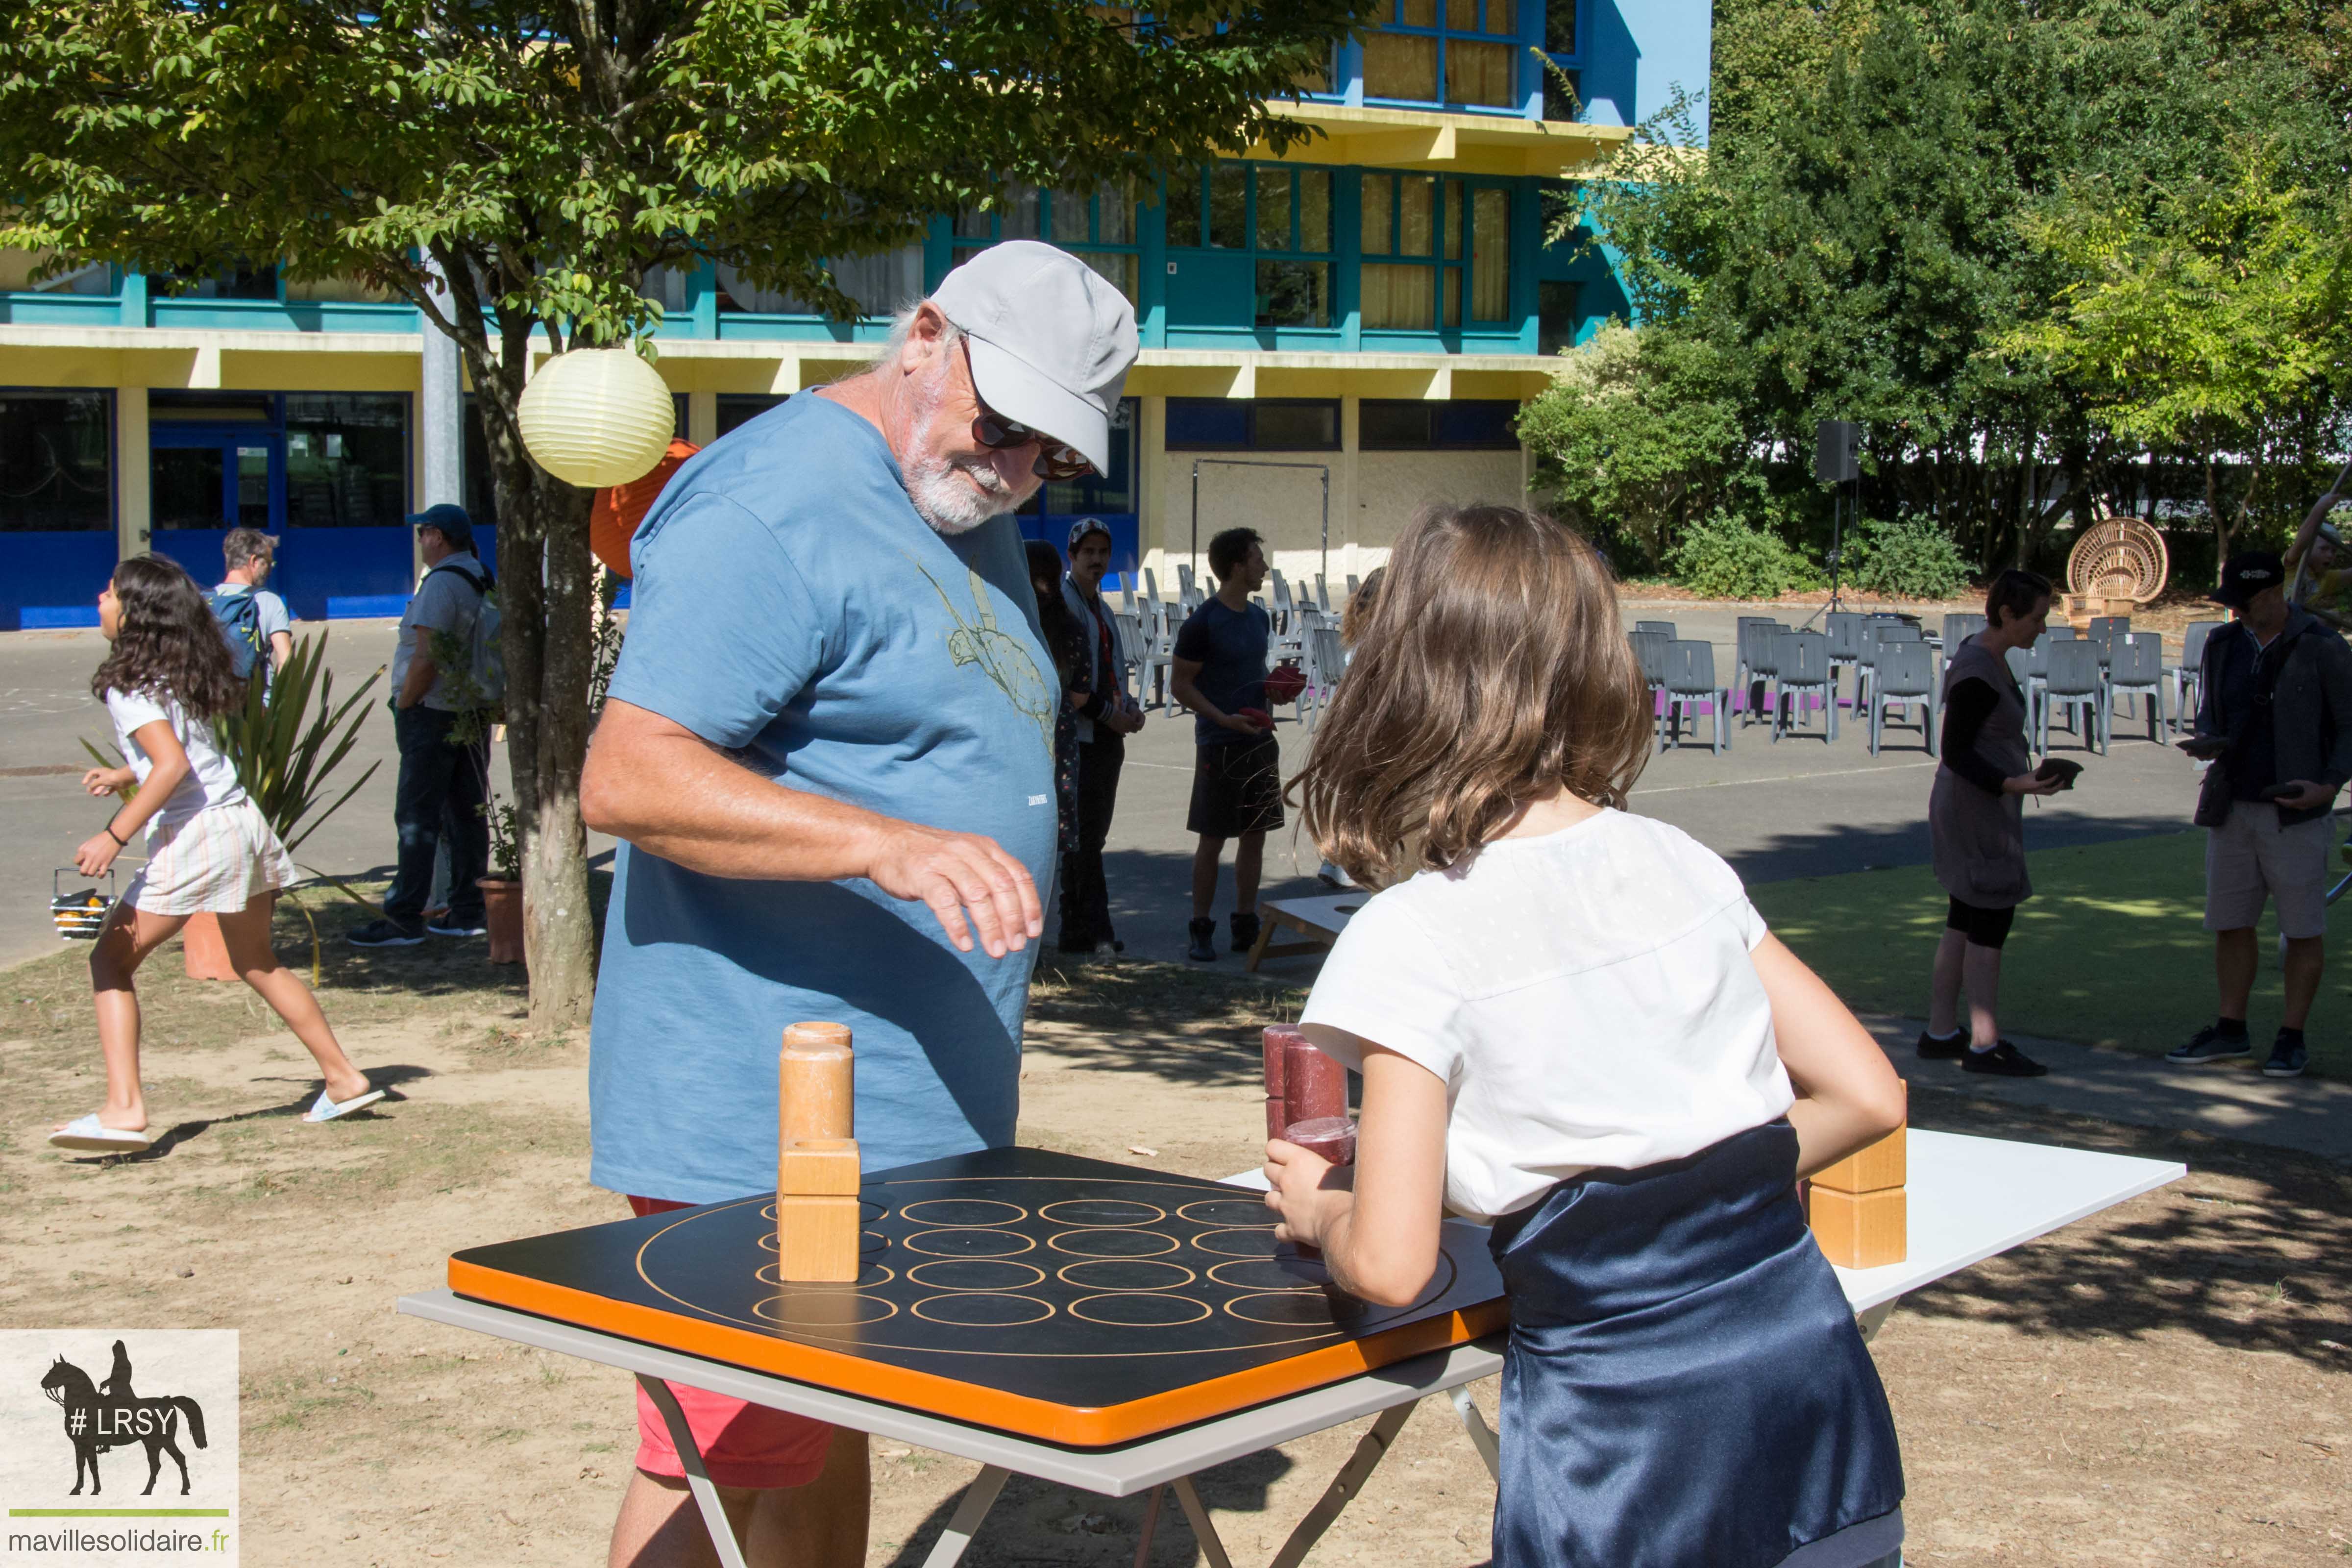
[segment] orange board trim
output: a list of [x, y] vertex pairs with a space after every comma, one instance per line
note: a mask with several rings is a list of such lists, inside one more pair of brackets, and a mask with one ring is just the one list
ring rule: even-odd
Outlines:
[[1101, 1447], [1132, 1440], [1307, 1390], [1498, 1331], [1507, 1324], [1507, 1306], [1499, 1299], [1118, 1405], [1088, 1408], [1059, 1405], [613, 1299], [452, 1258], [448, 1265], [448, 1288], [462, 1296], [638, 1342], [1027, 1437], [1075, 1447]]

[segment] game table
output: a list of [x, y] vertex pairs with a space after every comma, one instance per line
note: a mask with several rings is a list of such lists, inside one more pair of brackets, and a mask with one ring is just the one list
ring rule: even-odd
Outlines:
[[[1266, 900], [1261, 902], [1262, 924], [1245, 963], [1246, 971], [1255, 973], [1265, 959], [1329, 951], [1353, 913], [1361, 909], [1370, 895], [1360, 890], [1341, 894]], [[1286, 928], [1304, 940], [1276, 942], [1276, 931]]]
[[[1502, 1369], [1501, 1309], [1481, 1231], [1450, 1221], [1441, 1277], [1414, 1306], [1333, 1319], [1306, 1304], [1316, 1265], [1253, 1241], [1233, 1193], [1260, 1184], [1254, 1171], [1220, 1184], [1032, 1151], [996, 1151], [878, 1173], [881, 1250], [925, 1278], [879, 1282], [880, 1263], [817, 1317], [777, 1321], [778, 1294], [754, 1298], [729, 1257], [758, 1242], [759, 1198], [461, 1252], [451, 1262], [452, 1286], [402, 1297], [399, 1311], [631, 1372], [663, 1412], [723, 1565], [743, 1564], [668, 1382], [700, 1387], [965, 1458], [982, 1466], [926, 1561], [928, 1568], [949, 1568], [961, 1557], [1013, 1472], [1112, 1498], [1149, 1491], [1141, 1563], [1165, 1493], [1173, 1493], [1213, 1568], [1231, 1563], [1192, 1480], [1212, 1467], [1368, 1415], [1378, 1417], [1272, 1561], [1294, 1568], [1367, 1480], [1419, 1401], [1444, 1393], [1491, 1473], [1496, 1441], [1470, 1398], [1470, 1384]], [[1867, 1337], [1906, 1292], [2184, 1175], [2180, 1163], [1913, 1130], [1908, 1134], [1909, 1248], [1904, 1263], [1838, 1273]], [[957, 1289], [954, 1274], [999, 1270], [1037, 1253], [1064, 1280], [1052, 1329], [1022, 1324], [1002, 1302], [1022, 1292]], [[1175, 1269], [1194, 1249], [1239, 1263], [1188, 1295], [1122, 1278], [1141, 1262]], [[1215, 1331], [1178, 1356], [1128, 1352], [1087, 1359], [1123, 1333], [1137, 1346], [1203, 1321]], [[1027, 1205], [1007, 1202], [1008, 1182], [1076, 1182], [1084, 1195]], [[1213, 1305], [1205, 1319], [1179, 1304], [1154, 1314], [1124, 1310], [1154, 1294]], [[1031, 1208], [1024, 1227], [985, 1223], [1005, 1216], [950, 1204]], [[1069, 1306], [1129, 1297], [1107, 1326]], [[996, 1329], [1028, 1333], [1009, 1352], [983, 1348]], [[1046, 1288], [1028, 1275], [959, 1283]], [[916, 1323], [945, 1323], [952, 1333], [908, 1332]]]

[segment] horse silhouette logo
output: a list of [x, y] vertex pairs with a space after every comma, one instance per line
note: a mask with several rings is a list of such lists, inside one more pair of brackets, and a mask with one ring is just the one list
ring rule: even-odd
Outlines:
[[175, 1439], [183, 1414], [197, 1448], [207, 1447], [203, 1412], [195, 1400], [184, 1396], [139, 1398], [132, 1390], [131, 1363], [124, 1342], [114, 1341], [112, 1366], [103, 1388], [93, 1384], [89, 1375], [60, 1355], [41, 1381], [42, 1392], [63, 1411], [65, 1432], [75, 1451], [76, 1479], [70, 1496], [82, 1494], [85, 1469], [91, 1496], [100, 1493], [98, 1456], [110, 1448], [144, 1444], [150, 1472], [142, 1496], [152, 1494], [160, 1471], [161, 1455], [168, 1453], [180, 1469], [183, 1497], [190, 1492], [187, 1462]]

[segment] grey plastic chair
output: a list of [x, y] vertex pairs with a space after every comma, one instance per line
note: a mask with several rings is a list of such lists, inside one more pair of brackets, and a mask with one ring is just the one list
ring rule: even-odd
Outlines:
[[2226, 623], [2216, 620], [2200, 620], [2189, 622], [2184, 631], [2182, 653], [2179, 664], [2165, 667], [2172, 692], [2172, 721], [2176, 731], [2186, 731], [2193, 722], [2197, 706], [2201, 703], [2202, 659], [2206, 643], [2211, 632]]
[[1139, 690], [1138, 682], [1141, 673], [1145, 647], [1142, 615], [1133, 607], [1113, 611], [1113, 620], [1117, 628], [1124, 668], [1118, 673], [1124, 691]]
[[1942, 617], [1943, 654], [1948, 659], [1959, 644], [1977, 632], [1985, 629], [1989, 623], [1985, 615], [1971, 613], [1950, 613]]
[[1327, 616], [1331, 614], [1331, 607], [1325, 574], [1318, 573], [1315, 574], [1315, 605]]
[[2030, 750], [2039, 752], [2044, 749], [2045, 738], [2040, 726], [2047, 678], [2047, 663], [2051, 639], [2044, 634], [2030, 648], [2008, 650], [2007, 659], [2013, 677], [2017, 679], [2027, 710], [2026, 739]]
[[1772, 723], [1778, 709], [1777, 684], [1781, 640], [1791, 634], [1790, 629], [1775, 621], [1751, 631], [1747, 683], [1743, 689], [1747, 697], [1746, 718], [1748, 722]]
[[2160, 635], [2154, 633], [2126, 633], [2111, 639], [2103, 728], [2108, 736], [2113, 736], [2116, 698], [2135, 695], [2145, 700], [2149, 741], [2161, 742], [2164, 721], [2163, 670]]
[[1667, 646], [1665, 659], [1665, 707], [1659, 720], [1663, 736], [1661, 749], [1669, 742], [1678, 749], [1681, 743], [1681, 720], [1684, 710], [1705, 699], [1712, 704], [1714, 725], [1713, 752], [1720, 754], [1729, 744], [1728, 713], [1732, 689], [1717, 681], [1712, 644], [1703, 641], [1676, 639]]
[[1658, 632], [1638, 629], [1629, 634], [1629, 640], [1646, 687], [1651, 695], [1654, 719], [1657, 706], [1656, 696], [1664, 689], [1666, 668], [1666, 650], [1674, 640], [1671, 636]]
[[1294, 710], [1311, 736], [1322, 710], [1330, 703], [1346, 666], [1346, 654], [1336, 629], [1318, 616], [1303, 627], [1302, 669], [1307, 679]]
[[1868, 716], [1869, 752], [1875, 756], [1881, 750], [1885, 714], [1889, 706], [1903, 710], [1906, 716], [1913, 706], [1923, 709], [1922, 735], [1924, 748], [1931, 757], [1937, 754], [1937, 703], [1931, 651], [1924, 641], [1916, 637], [1880, 644], [1874, 671]]
[[1736, 620], [1734, 689], [1746, 694], [1748, 699], [1743, 722], [1755, 722], [1761, 715], [1763, 689], [1769, 678], [1760, 666], [1770, 664], [1770, 639], [1785, 629], [1776, 619], [1767, 616], [1740, 616]]
[[1874, 692], [1879, 655], [1887, 647], [1906, 644], [1918, 644], [1925, 649], [1924, 635], [1919, 626], [1895, 617], [1873, 617], [1864, 628], [1872, 656], [1862, 664], [1863, 677], [1857, 688], [1857, 713], [1867, 700], [1862, 688], [1866, 686]]
[[1195, 588], [1195, 576], [1192, 565], [1186, 562], [1178, 562], [1176, 565], [1180, 598], [1192, 594]]
[[2077, 640], [2079, 634], [2072, 626], [2062, 623], [2046, 626], [2044, 635], [2054, 641]]
[[1639, 632], [1662, 634], [1671, 640], [1679, 635], [1677, 625], [1672, 621], [1652, 620], [1637, 620], [1633, 630]]
[[2131, 626], [2130, 616], [2094, 616], [2089, 620], [2085, 635], [2092, 640], [2098, 641], [2130, 633]]
[[[1835, 698], [1838, 675], [1841, 670], [1854, 667], [1857, 663], [1860, 635], [1867, 617], [1853, 612], [1832, 612], [1826, 616], [1824, 625], [1828, 646], [1833, 702]], [[1857, 675], [1857, 693], [1859, 689], [1859, 679]]]
[[1775, 689], [1771, 739], [1776, 744], [1785, 731], [1810, 732], [1810, 726], [1798, 720], [1795, 708], [1808, 696], [1817, 696], [1822, 700], [1824, 716], [1822, 736], [1825, 742], [1834, 742], [1837, 732], [1837, 706], [1829, 661], [1829, 639], [1823, 632], [1785, 632], [1777, 638], [1774, 653]]
[[1360, 579], [1357, 574], [1351, 572], [1345, 574], [1345, 580], [1349, 595], [1352, 598], [1359, 590], [1360, 586]]
[[2041, 752], [2048, 754], [2052, 714], [2062, 708], [2067, 714], [2068, 726], [2090, 747], [2104, 755], [2106, 749], [2105, 733], [2101, 726], [2105, 683], [2098, 661], [2098, 646], [2087, 638], [2054, 642], [2050, 646], [2040, 719]]
[[1137, 681], [1138, 700], [1149, 706], [1169, 710], [1176, 706], [1172, 691], [1172, 649], [1176, 628], [1175, 615], [1169, 605], [1156, 598], [1147, 598], [1146, 610], [1149, 616]]

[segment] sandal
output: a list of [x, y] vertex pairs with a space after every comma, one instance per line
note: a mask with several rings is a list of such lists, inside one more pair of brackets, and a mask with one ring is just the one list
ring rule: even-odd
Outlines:
[[337, 1119], [371, 1105], [384, 1098], [384, 1090], [373, 1089], [341, 1103], [333, 1101], [323, 1089], [309, 1112], [302, 1119], [307, 1122], [323, 1122]]
[[152, 1143], [152, 1133], [107, 1127], [100, 1123], [97, 1113], [89, 1113], [52, 1132], [47, 1141], [54, 1147], [71, 1151], [119, 1153], [146, 1149]]

